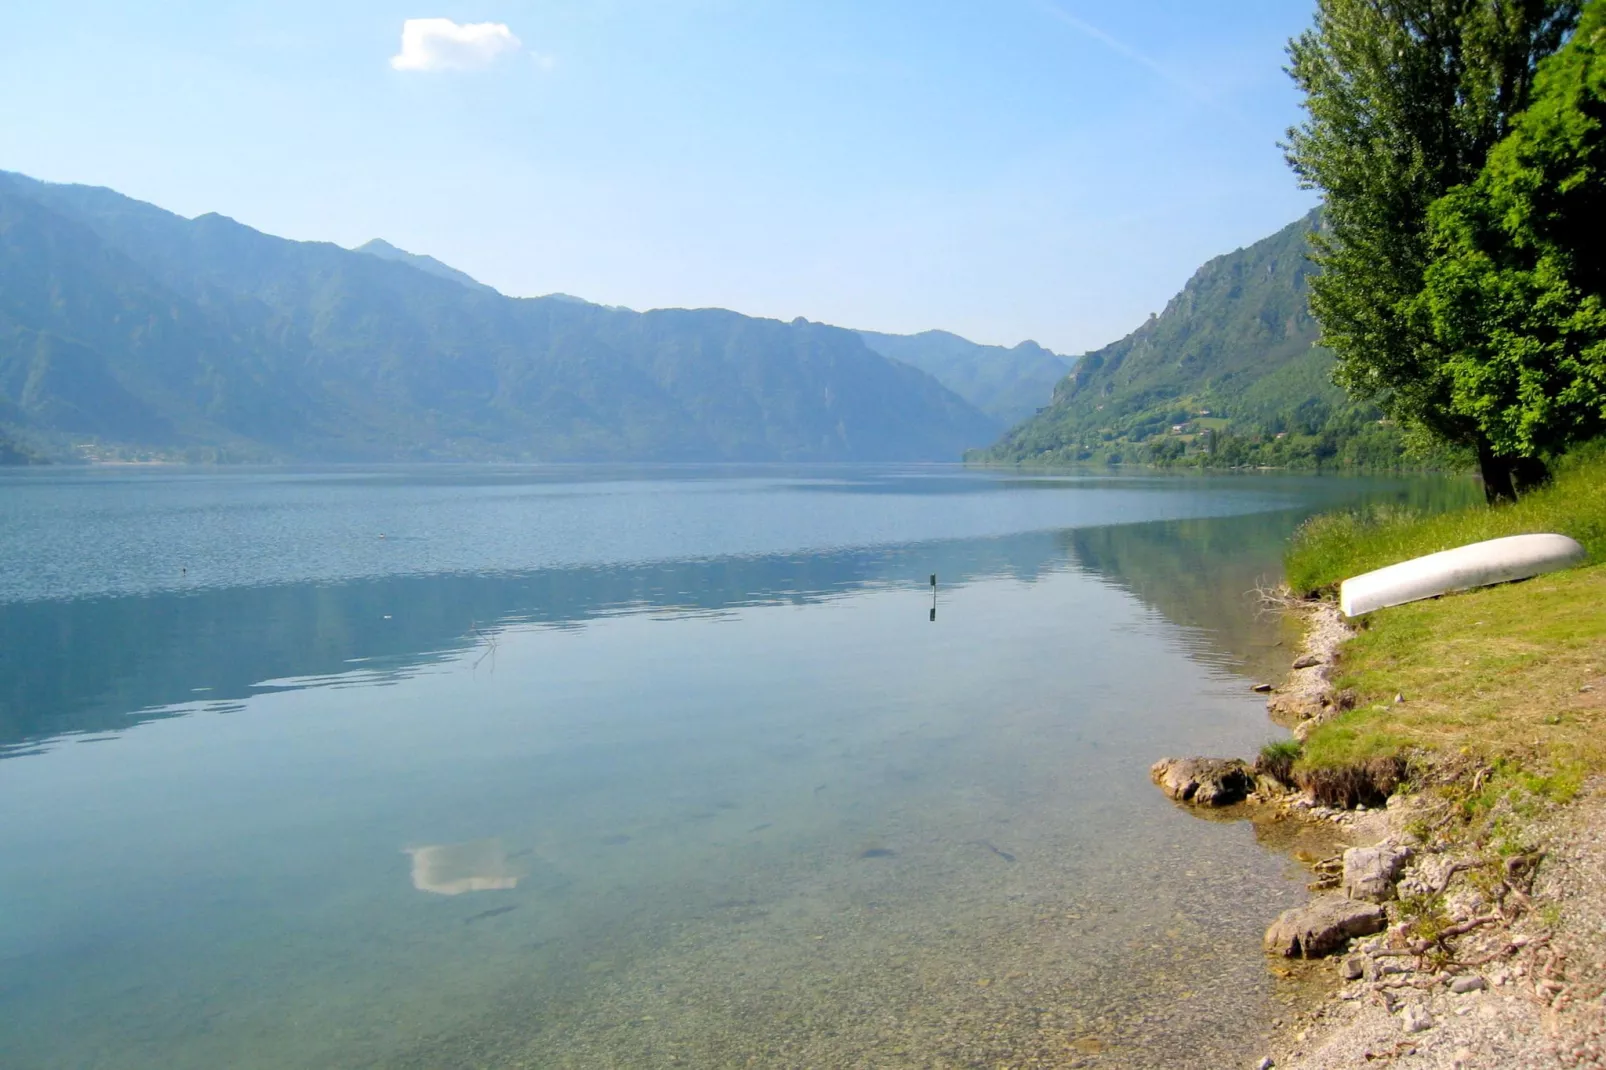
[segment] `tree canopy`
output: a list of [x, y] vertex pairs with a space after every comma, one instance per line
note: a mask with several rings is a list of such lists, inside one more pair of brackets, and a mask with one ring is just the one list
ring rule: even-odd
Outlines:
[[1321, 325], [1322, 341], [1338, 354], [1337, 380], [1358, 397], [1374, 401], [1402, 423], [1426, 429], [1443, 440], [1476, 447], [1491, 495], [1509, 494], [1515, 457], [1496, 453], [1477, 422], [1455, 408], [1444, 348], [1415, 312], [1432, 256], [1428, 219], [1430, 207], [1452, 189], [1477, 180], [1490, 153], [1528, 103], [1539, 62], [1561, 46], [1579, 19], [1577, 0], [1319, 0], [1314, 26], [1289, 44], [1290, 74], [1305, 94], [1306, 122], [1288, 132], [1287, 158], [1302, 182], [1325, 193], [1325, 230], [1312, 237], [1321, 274], [1312, 280], [1312, 308]]
[[1516, 119], [1511, 134], [1496, 147], [1476, 181], [1452, 190], [1429, 209], [1429, 245], [1433, 257], [1413, 309], [1419, 328], [1444, 350], [1450, 409], [1473, 424], [1497, 454], [1528, 458], [1543, 457], [1606, 431], [1606, 254], [1602, 250], [1606, 112], [1606, 4], [1597, 0], [1587, 8], [1574, 38], [1540, 69], [1529, 108]]

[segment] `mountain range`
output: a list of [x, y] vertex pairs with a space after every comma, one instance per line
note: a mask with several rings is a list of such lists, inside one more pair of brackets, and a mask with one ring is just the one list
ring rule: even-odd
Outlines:
[[1205, 263], [1164, 309], [1126, 337], [1076, 359], [1027, 341], [1012, 348], [982, 345], [940, 330], [901, 335], [750, 317], [719, 309], [633, 311], [560, 294], [515, 299], [440, 261], [375, 239], [355, 249], [272, 237], [214, 213], [188, 219], [105, 189], [47, 183], [0, 171], [0, 464], [77, 455], [256, 461], [496, 460], [791, 461], [976, 459], [1007, 463], [1130, 462], [1211, 466], [1388, 467], [1402, 461], [1403, 437], [1372, 407], [1351, 402], [1331, 381], [1333, 355], [1321, 347], [1308, 304], [1308, 234], [1323, 224], [1317, 211], [1261, 241]]
[[784, 323], [717, 309], [632, 311], [561, 296], [509, 298], [438, 261], [374, 241], [358, 250], [273, 237], [214, 213], [188, 219], [102, 188], [47, 183], [0, 171], [0, 432], [36, 451], [116, 447], [196, 460], [946, 460], [995, 440], [1003, 425], [921, 370], [878, 352], [853, 331], [799, 319]]
[[[1075, 359], [1061, 356], [1028, 339], [1011, 348], [977, 343], [947, 331], [930, 330], [909, 336], [862, 330], [856, 333], [876, 353], [926, 372], [943, 385], [1006, 427], [1028, 418], [1047, 403], [1057, 382], [1069, 371]], [[473, 277], [429, 256], [409, 253], [379, 238], [357, 247], [354, 251], [408, 264], [433, 275], [477, 289], [491, 290]], [[553, 299], [584, 303], [583, 299], [560, 293], [545, 295]]]

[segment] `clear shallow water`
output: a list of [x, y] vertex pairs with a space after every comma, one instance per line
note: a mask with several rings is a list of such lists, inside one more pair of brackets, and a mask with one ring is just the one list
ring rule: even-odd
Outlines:
[[[1147, 785], [1146, 766], [1163, 752], [1248, 752], [1273, 732], [1243, 675], [1286, 659], [1242, 595], [1274, 570], [1280, 539], [1311, 509], [1367, 497], [1433, 501], [1465, 490], [1420, 482], [1293, 479], [1019, 478], [941, 468], [550, 470], [424, 468], [310, 473], [68, 472], [0, 477], [0, 787], [0, 1045], [9, 1067], [694, 1066], [1171, 1065], [1206, 1054], [1229, 1063], [1252, 1048], [1275, 994], [1256, 947], [1265, 919], [1301, 895], [1303, 882], [1241, 826], [1196, 822]], [[929, 572], [942, 577], [937, 621], [929, 621]]]

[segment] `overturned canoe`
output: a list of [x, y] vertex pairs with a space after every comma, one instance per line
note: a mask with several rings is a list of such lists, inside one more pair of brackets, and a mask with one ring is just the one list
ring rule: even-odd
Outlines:
[[1351, 617], [1387, 607], [1477, 587], [1523, 579], [1582, 563], [1587, 555], [1583, 547], [1573, 539], [1559, 534], [1528, 534], [1485, 541], [1413, 559], [1343, 581], [1340, 590], [1341, 612]]

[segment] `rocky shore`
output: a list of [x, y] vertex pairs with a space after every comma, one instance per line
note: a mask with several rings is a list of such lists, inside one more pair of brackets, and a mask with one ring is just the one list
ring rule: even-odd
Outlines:
[[[1376, 854], [1359, 847], [1345, 852], [1343, 899], [1387, 887], [1388, 899], [1376, 907], [1387, 918], [1370, 934], [1333, 946], [1334, 989], [1329, 999], [1302, 1010], [1274, 1036], [1262, 1067], [1320, 1070], [1379, 1065], [1430, 1068], [1564, 1068], [1605, 1066], [1606, 913], [1606, 785], [1594, 784], [1584, 800], [1524, 829], [1526, 843], [1538, 846], [1495, 863], [1478, 853], [1433, 842], [1413, 848], [1407, 828], [1420, 827], [1434, 803], [1420, 795], [1402, 797], [1368, 829], [1385, 835], [1379, 846], [1392, 859], [1410, 851], [1396, 878], [1383, 885]], [[1267, 939], [1287, 926], [1280, 918]]]
[[[1418, 1068], [1606, 1068], [1606, 782], [1590, 782], [1575, 803], [1544, 812], [1499, 814], [1500, 842], [1471, 842], [1455, 833], [1457, 800], [1477, 789], [1489, 770], [1442, 757], [1422, 761], [1406, 790], [1394, 791], [1404, 771], [1359, 771], [1360, 791], [1338, 790], [1328, 781], [1302, 783], [1265, 759], [1197, 758], [1163, 759], [1150, 770], [1155, 783], [1172, 799], [1194, 808], [1236, 807], [1258, 824], [1291, 822], [1319, 827], [1335, 836], [1338, 849], [1322, 857], [1301, 856], [1312, 872], [1311, 901], [1276, 918], [1264, 936], [1269, 958], [1323, 959], [1329, 983], [1313, 988], [1310, 1001], [1270, 1026], [1260, 1069], [1326, 1070], [1383, 1065]], [[1354, 704], [1333, 686], [1332, 671], [1351, 630], [1331, 604], [1303, 606], [1308, 628], [1288, 680], [1270, 695], [1268, 712], [1298, 738]]]

